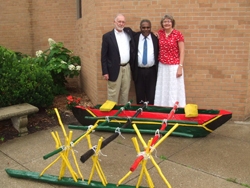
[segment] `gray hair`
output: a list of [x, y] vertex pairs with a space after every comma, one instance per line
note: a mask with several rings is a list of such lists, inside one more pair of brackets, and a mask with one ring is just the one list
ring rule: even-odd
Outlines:
[[160, 23], [163, 29], [163, 22], [166, 18], [167, 19], [171, 20], [173, 29], [175, 26], [175, 21], [173, 17], [173, 16], [167, 14], [165, 15], [164, 16], [161, 20]]
[[122, 16], [125, 18], [125, 16], [123, 14], [119, 13], [115, 16], [114, 21], [116, 21], [117, 17]]

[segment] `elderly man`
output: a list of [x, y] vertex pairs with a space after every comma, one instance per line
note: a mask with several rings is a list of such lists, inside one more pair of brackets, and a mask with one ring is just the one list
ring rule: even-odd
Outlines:
[[130, 28], [124, 26], [126, 22], [125, 18], [122, 14], [118, 14], [114, 20], [114, 29], [111, 31], [103, 35], [102, 42], [101, 56], [102, 72], [104, 78], [107, 82], [108, 100], [110, 100], [120, 104], [124, 104], [128, 102], [128, 96], [130, 87], [131, 77], [131, 67], [133, 67], [134, 47], [133, 32]]

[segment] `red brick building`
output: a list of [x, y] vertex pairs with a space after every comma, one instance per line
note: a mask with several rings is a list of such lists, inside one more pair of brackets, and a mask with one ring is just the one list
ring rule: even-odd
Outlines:
[[[160, 19], [165, 13], [169, 13], [173, 15], [176, 21], [176, 29], [180, 30], [184, 35], [185, 39], [185, 81], [186, 87], [187, 103], [194, 103], [198, 104], [199, 108], [208, 108], [226, 109], [232, 111], [234, 120], [244, 120], [250, 116], [250, 79], [249, 75], [250, 65], [250, 2], [247, 0], [215, 0], [211, 1], [203, 0], [182, 0], [178, 1], [158, 0], [149, 1], [145, 0], [84, 0], [80, 6], [79, 0], [74, 1], [62, 0], [52, 0], [48, 1], [40, 0], [22, 0], [16, 1], [12, 0], [6, 1], [2, 0], [0, 4], [0, 45], [4, 46], [10, 49], [24, 53], [34, 55], [37, 50], [43, 50], [48, 48], [48, 38], [52, 38], [56, 41], [64, 43], [66, 47], [73, 50], [75, 54], [80, 56], [82, 61], [82, 71], [79, 80], [82, 89], [90, 98], [93, 103], [103, 103], [106, 99], [106, 82], [102, 79], [100, 57], [102, 35], [113, 28], [113, 19], [117, 13], [123, 13], [126, 17], [127, 22], [126, 24], [136, 31], [139, 30], [140, 19], [147, 18], [151, 20], [154, 32], [160, 28]], [[132, 83], [131, 90], [131, 99], [134, 99], [134, 87]], [[79, 18], [80, 12], [82, 16]]]

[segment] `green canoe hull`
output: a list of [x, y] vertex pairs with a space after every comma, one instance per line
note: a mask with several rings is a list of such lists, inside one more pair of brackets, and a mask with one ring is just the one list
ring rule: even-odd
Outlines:
[[[205, 137], [212, 132], [212, 131], [204, 129], [204, 127], [198, 126], [193, 126], [195, 127], [189, 126], [179, 126], [175, 131], [170, 134], [173, 136], [178, 136], [190, 138], [201, 137]], [[109, 123], [108, 126], [98, 126], [94, 129], [97, 131], [110, 132], [115, 132], [116, 128], [119, 127], [119, 124], [115, 123]], [[137, 127], [139, 127], [140, 133], [145, 134], [152, 134], [154, 135], [156, 130], [152, 129], [150, 125], [141, 124]], [[88, 128], [87, 126], [75, 125], [68, 125], [68, 128], [71, 129], [83, 130], [87, 130]], [[135, 131], [132, 127], [128, 127], [126, 128], [122, 128], [120, 129], [122, 133], [135, 133]], [[159, 131], [162, 133], [160, 134], [165, 134], [174, 126], [172, 125], [168, 125], [166, 129], [163, 131]], [[154, 128], [159, 129], [161, 125], [159, 123], [159, 126], [154, 125]], [[144, 128], [140, 130], [140, 126], [144, 126]], [[147, 128], [148, 126], [148, 130]]]
[[[94, 130], [99, 131], [115, 132], [116, 127], [122, 127], [130, 118], [131, 122], [125, 129], [121, 129], [121, 133], [135, 133], [132, 124], [135, 123], [140, 132], [146, 134], [155, 134], [156, 130], [161, 128], [163, 120], [167, 117], [170, 112], [171, 112], [172, 108], [159, 107], [155, 106], [148, 106], [139, 116], [135, 118], [131, 118], [134, 113], [135, 113], [138, 106], [132, 106], [121, 113], [117, 116], [113, 115], [119, 110], [120, 106], [116, 106], [110, 111], [104, 112], [99, 110], [99, 105], [94, 108], [86, 108], [81, 106], [77, 106], [72, 109], [73, 114], [81, 125], [69, 125], [69, 129], [76, 129], [87, 130], [89, 125], [93, 125], [98, 124], [98, 126]], [[218, 110], [208, 109], [210, 110], [200, 109], [198, 111], [198, 116], [190, 118], [185, 117], [185, 113], [183, 108], [178, 108], [172, 118], [167, 120], [167, 126], [165, 130], [160, 133], [164, 134], [168, 132], [177, 122], [179, 125], [175, 131], [170, 134], [176, 136], [187, 137], [191, 138], [200, 137], [205, 137], [219, 127], [231, 119], [232, 113], [228, 111], [224, 110]], [[106, 118], [110, 118], [108, 122]]]
[[[41, 176], [40, 175], [39, 173], [35, 172], [19, 170], [9, 169], [5, 169], [7, 173], [9, 176], [17, 178], [34, 180], [46, 183], [53, 184], [68, 186], [72, 186], [88, 188], [97, 188], [104, 187], [102, 183], [101, 182], [93, 181], [92, 180], [90, 184], [88, 184], [88, 180], [83, 180], [85, 181], [79, 180], [76, 183], [73, 179], [73, 178], [68, 177], [64, 177], [59, 180], [57, 176], [45, 174]], [[109, 183], [105, 186], [108, 188], [117, 188], [116, 184], [113, 184]], [[120, 188], [133, 188], [136, 186], [126, 185], [119, 185]]]

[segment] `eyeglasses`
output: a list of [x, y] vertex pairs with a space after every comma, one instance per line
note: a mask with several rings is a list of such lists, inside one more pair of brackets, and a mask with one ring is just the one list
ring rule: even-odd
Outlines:
[[125, 24], [125, 21], [114, 21], [117, 23], [121, 24]]
[[150, 29], [152, 27], [142, 27], [142, 29]]
[[172, 23], [172, 21], [170, 20], [164, 20], [163, 23]]

